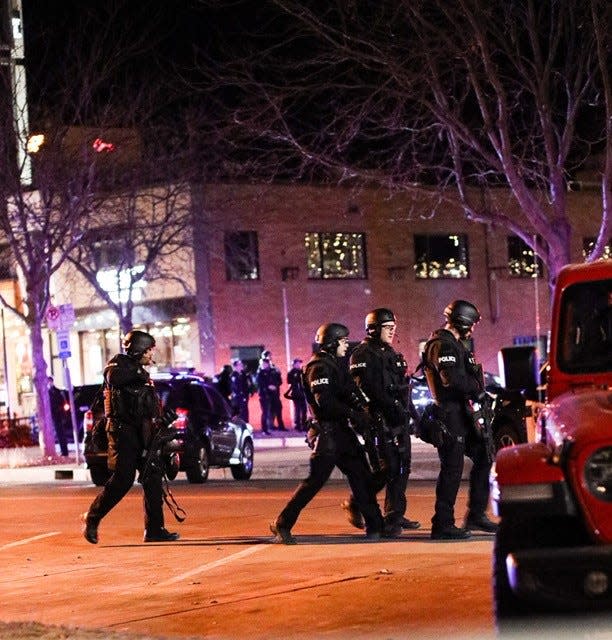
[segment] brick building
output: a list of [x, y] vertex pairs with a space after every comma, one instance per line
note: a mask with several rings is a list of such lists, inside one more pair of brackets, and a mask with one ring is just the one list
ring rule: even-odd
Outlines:
[[[441, 200], [438, 193], [422, 190], [416, 195], [390, 194], [379, 189], [318, 186], [221, 184], [205, 187], [190, 203], [194, 214], [193, 251], [186, 250], [177, 259], [176, 268], [191, 285], [187, 294], [172, 283], [153, 283], [144, 287], [134, 315], [135, 325], [155, 333], [160, 349], [159, 368], [194, 368], [211, 375], [236, 356], [255, 366], [262, 348], [271, 349], [274, 361], [285, 377], [291, 359], [298, 356], [308, 359], [316, 327], [327, 320], [347, 323], [354, 341], [364, 336], [365, 312], [380, 305], [392, 308], [398, 316], [398, 331], [395, 346], [404, 353], [411, 369], [418, 364], [420, 344], [443, 322], [442, 310], [455, 297], [474, 301], [483, 316], [475, 335], [475, 352], [487, 371], [498, 373], [497, 353], [502, 346], [533, 343], [537, 335], [547, 336], [550, 300], [546, 277], [534, 278], [533, 257], [516, 237], [509, 236], [506, 230], [468, 222], [452, 198]], [[98, 381], [106, 358], [119, 347], [118, 320], [93, 297], [87, 285], [67, 268], [54, 279], [55, 304], [73, 303], [77, 318], [71, 337], [73, 355], [69, 364], [74, 384]], [[571, 215], [575, 222], [572, 255], [581, 261], [583, 245], [596, 234], [600, 199], [595, 191], [568, 192]], [[50, 337], [48, 361], [57, 365]], [[259, 411], [253, 398], [253, 423], [258, 424]], [[508, 195], [500, 188], [498, 206]]]

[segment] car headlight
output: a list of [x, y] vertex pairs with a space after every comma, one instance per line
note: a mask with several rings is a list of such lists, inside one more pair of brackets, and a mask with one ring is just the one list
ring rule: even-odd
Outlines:
[[590, 491], [595, 497], [608, 502], [612, 502], [612, 447], [606, 447], [597, 450], [587, 459], [584, 470], [586, 483]]

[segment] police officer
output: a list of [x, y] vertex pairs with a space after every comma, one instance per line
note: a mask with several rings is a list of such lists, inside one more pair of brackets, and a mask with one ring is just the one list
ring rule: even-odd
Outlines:
[[233, 359], [232, 364], [233, 370], [230, 377], [231, 392], [230, 399], [233, 412], [240, 417], [246, 422], [249, 422], [249, 410], [248, 405], [253, 385], [250, 374], [244, 368], [244, 363], [239, 359]]
[[[133, 329], [124, 336], [123, 344], [126, 354], [116, 354], [107, 364], [104, 371], [104, 406], [107, 419], [106, 429], [108, 438], [108, 466], [113, 472], [100, 494], [94, 500], [84, 517], [85, 525], [83, 533], [87, 541], [93, 544], [98, 543], [98, 527], [101, 520], [126, 494], [133, 485], [137, 469], [141, 468], [148, 444], [151, 439], [156, 420], [161, 414], [161, 404], [149, 375], [144, 367], [151, 363], [156, 340], [148, 333]], [[143, 484], [145, 524], [144, 542], [162, 542], [178, 540], [179, 534], [165, 530], [162, 507], [163, 494], [161, 470], [153, 470]]]
[[[481, 366], [477, 365], [472, 354], [465, 345], [481, 316], [475, 305], [465, 300], [454, 300], [444, 310], [446, 322], [443, 328], [434, 331], [425, 346], [423, 362], [428, 385], [438, 409], [438, 416], [448, 430], [437, 450], [441, 465], [436, 488], [435, 512], [432, 521], [431, 539], [450, 540], [460, 540], [469, 538], [471, 528], [494, 533], [498, 526], [486, 516], [489, 493], [488, 481], [491, 464], [488, 456], [485, 442], [478, 436], [471, 417], [470, 400], [481, 398], [485, 392]], [[462, 528], [455, 526], [454, 507], [463, 471], [464, 454], [473, 460], [469, 481], [468, 511]]]
[[286, 430], [282, 417], [282, 408], [280, 400], [280, 386], [282, 382], [282, 378], [279, 370], [274, 366], [268, 358], [264, 358], [260, 360], [260, 367], [257, 373], [256, 378], [257, 385], [261, 409], [261, 423], [263, 433], [268, 434], [274, 427], [274, 420], [277, 419], [278, 429], [284, 431]]
[[67, 399], [64, 391], [55, 386], [53, 377], [48, 376], [48, 388], [52, 418], [61, 454], [64, 458], [69, 455], [66, 433], [67, 421], [67, 414], [66, 409]]
[[302, 376], [302, 360], [299, 358], [294, 358], [291, 369], [287, 374], [287, 382], [289, 389], [285, 392], [284, 397], [293, 401], [294, 411], [294, 426], [297, 431], [306, 431], [307, 409], [307, 404]]
[[335, 465], [346, 475], [358, 506], [365, 520], [366, 537], [370, 539], [380, 539], [383, 525], [382, 517], [372, 485], [370, 473], [365, 456], [355, 433], [349, 425], [349, 421], [364, 429], [368, 420], [367, 414], [355, 407], [354, 400], [355, 386], [346, 368], [338, 359], [345, 357], [348, 347], [349, 328], [341, 324], [331, 323], [320, 326], [316, 333], [315, 340], [320, 349], [305, 366], [305, 387], [307, 399], [318, 424], [314, 449], [311, 455], [309, 476], [303, 481], [278, 517], [269, 526], [279, 543], [292, 544], [297, 542], [290, 532], [301, 511], [314, 497], [329, 478]]
[[[350, 372], [367, 399], [369, 413], [375, 418], [372, 424], [374, 431], [364, 434], [371, 463], [374, 470], [374, 485], [377, 492], [386, 487], [384, 507], [385, 532], [388, 537], [398, 537], [404, 529], [418, 529], [421, 523], [404, 518], [407, 505], [405, 493], [411, 464], [411, 446], [407, 408], [407, 382], [406, 377], [407, 365], [402, 355], [394, 350], [392, 346], [396, 329], [396, 315], [388, 308], [376, 308], [365, 317], [366, 337], [354, 350], [350, 358]], [[358, 527], [362, 527], [362, 518], [352, 497], [342, 504], [349, 514], [349, 522]]]

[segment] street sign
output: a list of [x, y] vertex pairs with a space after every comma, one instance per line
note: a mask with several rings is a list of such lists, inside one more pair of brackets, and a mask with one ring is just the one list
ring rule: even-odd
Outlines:
[[57, 306], [49, 305], [48, 309], [47, 307], [46, 318], [47, 324], [49, 329], [54, 330], [60, 328], [60, 310]]
[[67, 329], [58, 329], [56, 333], [57, 341], [58, 355], [61, 359], [65, 359], [71, 357], [70, 344], [70, 331]]
[[73, 305], [69, 303], [57, 306], [51, 305], [48, 306], [46, 314], [46, 319], [48, 328], [55, 331], [69, 329], [75, 324], [76, 318]]
[[76, 319], [74, 309], [72, 304], [68, 303], [59, 305], [60, 319], [59, 317], [60, 325], [60, 329], [70, 329], [75, 323]]

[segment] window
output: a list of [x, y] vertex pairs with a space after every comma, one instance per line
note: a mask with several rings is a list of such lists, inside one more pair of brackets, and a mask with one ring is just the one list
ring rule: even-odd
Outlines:
[[[586, 259], [587, 255], [591, 252], [596, 242], [596, 238], [592, 237], [583, 238], [583, 258]], [[601, 259], [612, 259], [612, 239], [609, 240], [604, 249], [603, 256], [602, 254]]]
[[91, 252], [93, 263], [98, 271], [109, 269], [115, 270], [128, 268], [133, 265], [135, 257], [134, 249], [130, 242], [130, 235], [122, 225], [95, 229], [90, 232], [85, 241], [88, 245]]
[[612, 371], [612, 278], [607, 280], [584, 282], [570, 285], [562, 292], [560, 326], [558, 341], [559, 366], [563, 372], [583, 374], [608, 371]]
[[541, 260], [538, 256], [534, 264], [534, 251], [518, 236], [513, 235], [507, 237], [508, 257], [508, 266], [510, 275], [514, 277], [523, 278], [531, 278], [536, 277], [541, 278], [543, 275], [543, 265]]
[[365, 246], [365, 233], [323, 232], [313, 232], [305, 234], [305, 245], [307, 253], [307, 267], [309, 279], [363, 279], [367, 278]]
[[240, 231], [236, 232], [226, 232], [224, 241], [225, 251], [226, 277], [228, 281], [259, 280], [259, 270], [258, 241], [257, 233], [253, 231]]
[[246, 370], [252, 373], [256, 372], [258, 368], [260, 356], [264, 349], [264, 345], [250, 345], [246, 346], [230, 346], [230, 360], [239, 359], [243, 361]]
[[467, 235], [461, 234], [429, 234], [425, 235], [415, 234], [414, 238], [415, 260], [415, 274], [417, 279], [460, 278], [469, 278], [468, 253], [468, 242]]
[[92, 243], [92, 253], [94, 262], [97, 270], [114, 269], [132, 264], [134, 253], [132, 247], [128, 247], [116, 240], [100, 240]]

